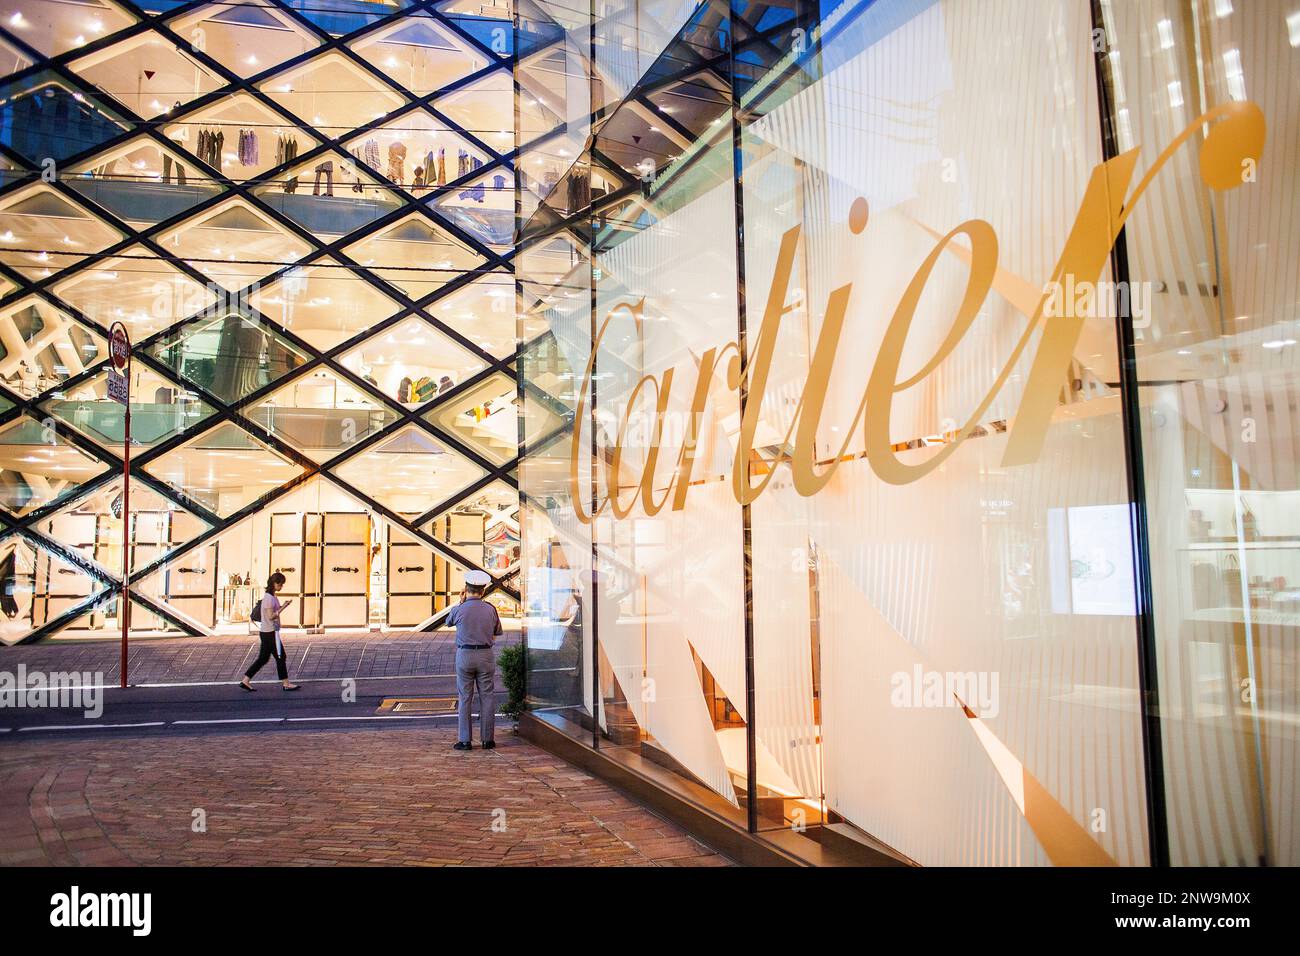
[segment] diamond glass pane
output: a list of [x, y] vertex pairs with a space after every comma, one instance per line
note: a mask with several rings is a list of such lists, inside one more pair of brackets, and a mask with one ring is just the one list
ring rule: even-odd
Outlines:
[[28, 398], [41, 394], [83, 371], [88, 367], [107, 357], [107, 345], [104, 339], [43, 299], [29, 297], [0, 309], [0, 381], [15, 394]]
[[152, 139], [142, 137], [130, 141], [73, 166], [66, 180], [80, 194], [136, 228], [141, 229], [180, 214], [196, 204], [218, 195], [222, 188], [196, 169], [189, 157], [181, 151], [165, 148]]
[[433, 105], [437, 110], [500, 154], [508, 153], [514, 146], [514, 92], [513, 79], [509, 71], [504, 69], [492, 72], [487, 76], [455, 92], [436, 99]]
[[413, 110], [405, 113], [349, 141], [346, 146], [352, 154], [393, 183], [404, 188], [413, 195], [419, 195], [421, 191], [461, 179], [488, 161], [491, 157], [454, 131], [453, 127], [441, 121], [425, 110]]
[[284, 61], [314, 48], [319, 44], [309, 31], [282, 12], [269, 5], [214, 3], [172, 22], [171, 27], [178, 35], [189, 38], [204, 52], [230, 70], [246, 78], [260, 74]]
[[441, 504], [484, 475], [483, 469], [446, 447], [424, 430], [414, 425], [409, 425], [333, 469], [337, 478], [393, 511], [400, 513], [419, 514]]
[[514, 49], [513, 6], [511, 0], [451, 0], [435, 4], [435, 9], [498, 56], [503, 58], [510, 56]]
[[422, 530], [453, 548], [468, 560], [495, 575], [499, 575], [518, 562], [520, 554], [519, 495], [517, 490], [499, 479], [442, 511], [433, 519], [421, 526]]
[[2, 26], [24, 42], [48, 56], [58, 55], [111, 35], [136, 22], [135, 18], [119, 7], [105, 0], [23, 0], [20, 8], [15, 3], [3, 11]]
[[399, 413], [374, 397], [351, 385], [326, 369], [318, 369], [298, 377], [246, 412], [251, 420], [316, 462], [323, 462], [349, 449], [390, 425], [400, 417]]
[[107, 96], [89, 94], [60, 75], [44, 71], [0, 85], [0, 142], [14, 150], [34, 165], [40, 165], [49, 159], [60, 161], [94, 148], [122, 132], [127, 124], [106, 104]]
[[133, 341], [138, 341], [183, 319], [196, 314], [216, 302], [218, 297], [210, 288], [190, 277], [143, 246], [135, 245], [124, 249], [121, 256], [96, 261], [55, 285], [54, 291], [63, 301], [77, 309], [87, 318], [107, 328], [113, 321], [120, 321], [126, 326]]
[[143, 466], [147, 472], [167, 484], [179, 495], [200, 505], [220, 517], [226, 517], [255, 501], [303, 473], [304, 469], [231, 423], [218, 426]]
[[340, 36], [350, 34], [399, 12], [411, 5], [409, 0], [284, 0], [286, 5], [322, 30], [334, 36]]
[[73, 62], [70, 68], [95, 89], [104, 91], [137, 115], [148, 120], [168, 116], [190, 101], [225, 85], [224, 80], [184, 50], [179, 50], [163, 38], [150, 32], [141, 33]]
[[445, 284], [465, 272], [478, 269], [484, 260], [445, 230], [435, 225], [424, 215], [412, 214], [349, 247], [347, 251], [349, 257], [418, 301], [438, 290]]
[[331, 241], [361, 229], [377, 219], [395, 212], [400, 208], [401, 200], [352, 157], [326, 153], [281, 172], [275, 183], [257, 187], [254, 191], [260, 200], [293, 221], [322, 241]]
[[259, 83], [258, 87], [286, 111], [331, 138], [347, 135], [358, 127], [382, 117], [403, 105], [404, 98], [365, 69], [338, 51], [331, 51], [293, 67]]
[[[433, 302], [427, 309], [430, 313], [485, 351], [500, 359], [514, 353], [516, 337], [515, 290], [513, 277], [505, 273], [490, 273]], [[525, 338], [530, 337], [545, 328], [545, 322], [534, 319], [524, 323]]]
[[233, 199], [195, 217], [163, 237], [159, 244], [168, 252], [184, 258], [198, 271], [229, 291], [238, 291], [305, 255], [310, 249], [306, 243], [294, 238], [268, 216], [242, 199]]
[[486, 67], [489, 60], [428, 15], [416, 15], [403, 18], [379, 28], [350, 43], [352, 50], [382, 73], [414, 94], [422, 96]]
[[[148, 571], [133, 582], [133, 589], [152, 599], [181, 621], [198, 630], [211, 628], [216, 622], [225, 602], [245, 599], [240, 603], [251, 604], [251, 592], [261, 590], [250, 586], [231, 588], [223, 585], [219, 578], [220, 538], [187, 550], [182, 554], [162, 559], [163, 563], [153, 571]], [[226, 538], [236, 537], [237, 533]]]
[[[88, 559], [120, 577], [122, 566], [122, 481], [119, 477], [70, 503], [55, 514], [38, 522], [37, 530], [54, 540], [80, 552]], [[131, 522], [131, 565], [134, 576], [190, 540], [209, 526], [174, 502], [136, 480], [130, 488]]]
[[0, 643], [13, 644], [104, 594], [111, 585], [66, 561], [46, 545], [25, 536], [11, 535], [0, 542], [0, 611]]
[[195, 384], [228, 403], [235, 402], [289, 374], [308, 360], [307, 355], [266, 324], [238, 314], [228, 314], [196, 321], [166, 336], [152, 347], [152, 354], [185, 381]]
[[[133, 445], [152, 446], [194, 427], [213, 414], [215, 410], [194, 392], [176, 385], [137, 361], [131, 367], [131, 436]], [[125, 437], [125, 407], [108, 395], [108, 372], [106, 371], [69, 389], [59, 389], [42, 403], [43, 410], [98, 444], [119, 453]]]
[[498, 465], [503, 464], [516, 456], [518, 447], [518, 425], [516, 383], [506, 375], [496, 373], [464, 392], [440, 404], [424, 416], [433, 424]]
[[513, 242], [515, 226], [515, 193], [513, 177], [506, 168], [496, 167], [492, 171], [465, 185], [438, 191], [430, 202], [435, 209], [463, 232], [500, 253], [508, 251]]
[[[163, 129], [168, 139], [234, 181], [256, 180], [262, 183], [268, 182], [266, 175], [270, 170], [319, 145], [318, 139], [248, 93], [240, 92], [184, 115]], [[276, 176], [274, 181], [283, 183], [284, 178]]]
[[95, 219], [83, 208], [46, 186], [37, 184], [0, 199], [0, 260], [31, 280], [45, 279], [83, 260], [86, 255], [98, 252], [120, 239], [119, 233]]
[[273, 283], [260, 288], [250, 296], [249, 302], [264, 315], [322, 351], [331, 349], [397, 312], [399, 305], [363, 278], [358, 269], [344, 265], [328, 256], [309, 265], [291, 269]]
[[54, 427], [26, 415], [0, 427], [0, 505], [13, 515], [22, 516], [72, 495], [80, 485], [104, 472], [106, 465], [70, 443]]
[[415, 407], [451, 390], [455, 385], [485, 368], [485, 363], [422, 319], [412, 315], [386, 330], [381, 331], [344, 355], [341, 362], [344, 366], [373, 385], [386, 396], [408, 407]]

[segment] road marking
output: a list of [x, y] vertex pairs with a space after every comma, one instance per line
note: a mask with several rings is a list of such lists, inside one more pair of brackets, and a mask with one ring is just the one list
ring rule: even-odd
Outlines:
[[[334, 678], [295, 678], [300, 683], [326, 683], [339, 684], [344, 680], [373, 681], [454, 679], [456, 674], [428, 674], [377, 676], [361, 678], [342, 676]], [[217, 687], [221, 686], [234, 687], [237, 681], [222, 680], [218, 681], [163, 682], [131, 684], [127, 689], [136, 688], [158, 689], [188, 687]], [[123, 690], [116, 684], [110, 685], [95, 685], [96, 689], [109, 690]], [[276, 685], [279, 681], [268, 680], [252, 682], [270, 686]]]
[[[151, 727], [165, 726], [167, 722], [161, 721], [156, 722], [109, 724], [89, 722], [78, 725], [33, 725], [16, 728], [20, 732], [55, 730], [64, 730], [101, 729]], [[15, 728], [4, 728], [7, 731]]]
[[287, 718], [281, 717], [274, 717], [270, 718], [243, 718], [221, 719], [189, 720], [179, 720], [171, 721], [172, 725], [198, 725], [265, 722], [282, 722]]

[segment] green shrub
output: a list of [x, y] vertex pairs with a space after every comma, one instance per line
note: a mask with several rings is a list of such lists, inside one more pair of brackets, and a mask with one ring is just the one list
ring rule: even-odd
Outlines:
[[521, 643], [503, 648], [498, 659], [498, 666], [505, 688], [508, 693], [508, 699], [501, 711], [510, 719], [517, 719], [524, 710], [525, 686], [525, 650]]

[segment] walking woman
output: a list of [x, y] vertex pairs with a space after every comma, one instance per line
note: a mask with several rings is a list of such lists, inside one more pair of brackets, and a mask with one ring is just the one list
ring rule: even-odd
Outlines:
[[257, 619], [260, 631], [260, 654], [247, 671], [240, 685], [246, 691], [256, 691], [251, 685], [251, 678], [273, 657], [276, 661], [278, 676], [285, 691], [296, 691], [300, 687], [288, 681], [286, 655], [281, 636], [280, 615], [292, 602], [292, 598], [282, 604], [276, 596], [286, 582], [285, 575], [277, 571], [270, 576], [265, 593], [260, 602]]

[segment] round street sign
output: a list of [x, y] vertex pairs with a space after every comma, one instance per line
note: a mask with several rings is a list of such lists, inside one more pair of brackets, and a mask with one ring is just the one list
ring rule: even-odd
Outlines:
[[125, 326], [120, 323], [115, 323], [110, 330], [110, 338], [109, 347], [111, 360], [114, 367], [120, 372], [124, 371], [129, 360], [131, 351], [131, 347]]

